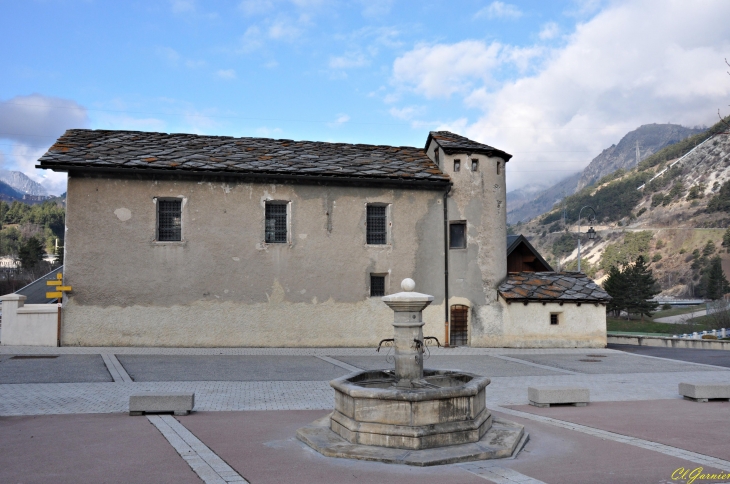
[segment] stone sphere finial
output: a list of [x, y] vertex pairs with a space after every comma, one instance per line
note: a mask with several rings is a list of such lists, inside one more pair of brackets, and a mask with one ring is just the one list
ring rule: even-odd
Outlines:
[[412, 292], [415, 288], [415, 282], [412, 278], [407, 278], [402, 281], [401, 286], [402, 289], [407, 292]]

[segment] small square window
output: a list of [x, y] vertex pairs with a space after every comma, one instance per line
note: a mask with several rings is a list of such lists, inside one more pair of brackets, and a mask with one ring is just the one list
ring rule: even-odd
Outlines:
[[471, 169], [473, 172], [477, 172], [478, 170], [479, 165], [479, 161], [476, 159], [472, 159], [471, 162]]
[[461, 165], [460, 160], [454, 160], [454, 172], [458, 172], [460, 171], [460, 167]]
[[559, 314], [555, 313], [551, 313], [550, 316], [550, 324], [553, 325], [558, 325], [559, 323]]
[[381, 275], [370, 274], [370, 297], [379, 297], [385, 295], [385, 276]]
[[265, 243], [285, 243], [288, 241], [287, 234], [287, 202], [266, 202], [265, 209]]
[[387, 243], [387, 207], [383, 205], [374, 205], [368, 204], [367, 207], [366, 234], [366, 243], [374, 245], [383, 245]]
[[157, 223], [158, 221], [158, 241], [181, 241], [181, 208], [182, 200], [158, 200], [157, 204], [158, 212]]
[[449, 239], [449, 248], [454, 249], [461, 249], [466, 248], [466, 222], [454, 222], [450, 224]]

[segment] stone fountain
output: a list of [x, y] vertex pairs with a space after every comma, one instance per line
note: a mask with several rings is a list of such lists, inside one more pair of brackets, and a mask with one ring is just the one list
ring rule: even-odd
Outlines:
[[394, 339], [384, 341], [393, 344], [395, 369], [359, 371], [329, 382], [335, 391], [335, 409], [331, 414], [298, 430], [296, 437], [325, 456], [348, 458], [421, 466], [510, 457], [517, 454], [529, 437], [523, 426], [512, 422], [494, 418], [486, 407], [485, 388], [491, 383], [488, 378], [461, 371], [423, 369], [424, 345], [422, 312], [433, 300], [433, 296], [413, 292], [415, 284], [410, 278], [402, 282], [403, 292], [383, 297], [382, 301], [394, 311]]

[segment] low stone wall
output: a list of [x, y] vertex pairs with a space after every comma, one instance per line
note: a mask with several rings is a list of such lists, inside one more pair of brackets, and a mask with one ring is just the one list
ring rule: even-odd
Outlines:
[[3, 346], [13, 345], [32, 346], [57, 346], [58, 326], [58, 307], [54, 304], [38, 304], [24, 305], [26, 296], [15, 294], [9, 294], [1, 297], [3, 324], [1, 337]]
[[675, 348], [698, 349], [730, 350], [730, 341], [672, 338], [666, 337], [644, 336], [618, 335], [613, 335], [609, 334], [606, 341], [610, 344], [620, 344], [659, 347]]

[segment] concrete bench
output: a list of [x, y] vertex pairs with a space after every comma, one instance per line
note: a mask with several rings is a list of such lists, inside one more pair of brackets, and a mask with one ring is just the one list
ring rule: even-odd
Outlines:
[[549, 407], [556, 404], [570, 404], [576, 406], [586, 406], [589, 402], [589, 389], [585, 388], [573, 387], [543, 386], [545, 387], [528, 387], [528, 397], [530, 405], [541, 407]]
[[717, 399], [730, 400], [730, 384], [704, 383], [679, 383], [679, 392], [685, 399], [700, 402], [707, 402], [711, 399]]
[[129, 401], [129, 414], [133, 416], [148, 413], [162, 413], [171, 412], [175, 415], [188, 415], [194, 406], [194, 393], [174, 393], [146, 392], [131, 395]]

